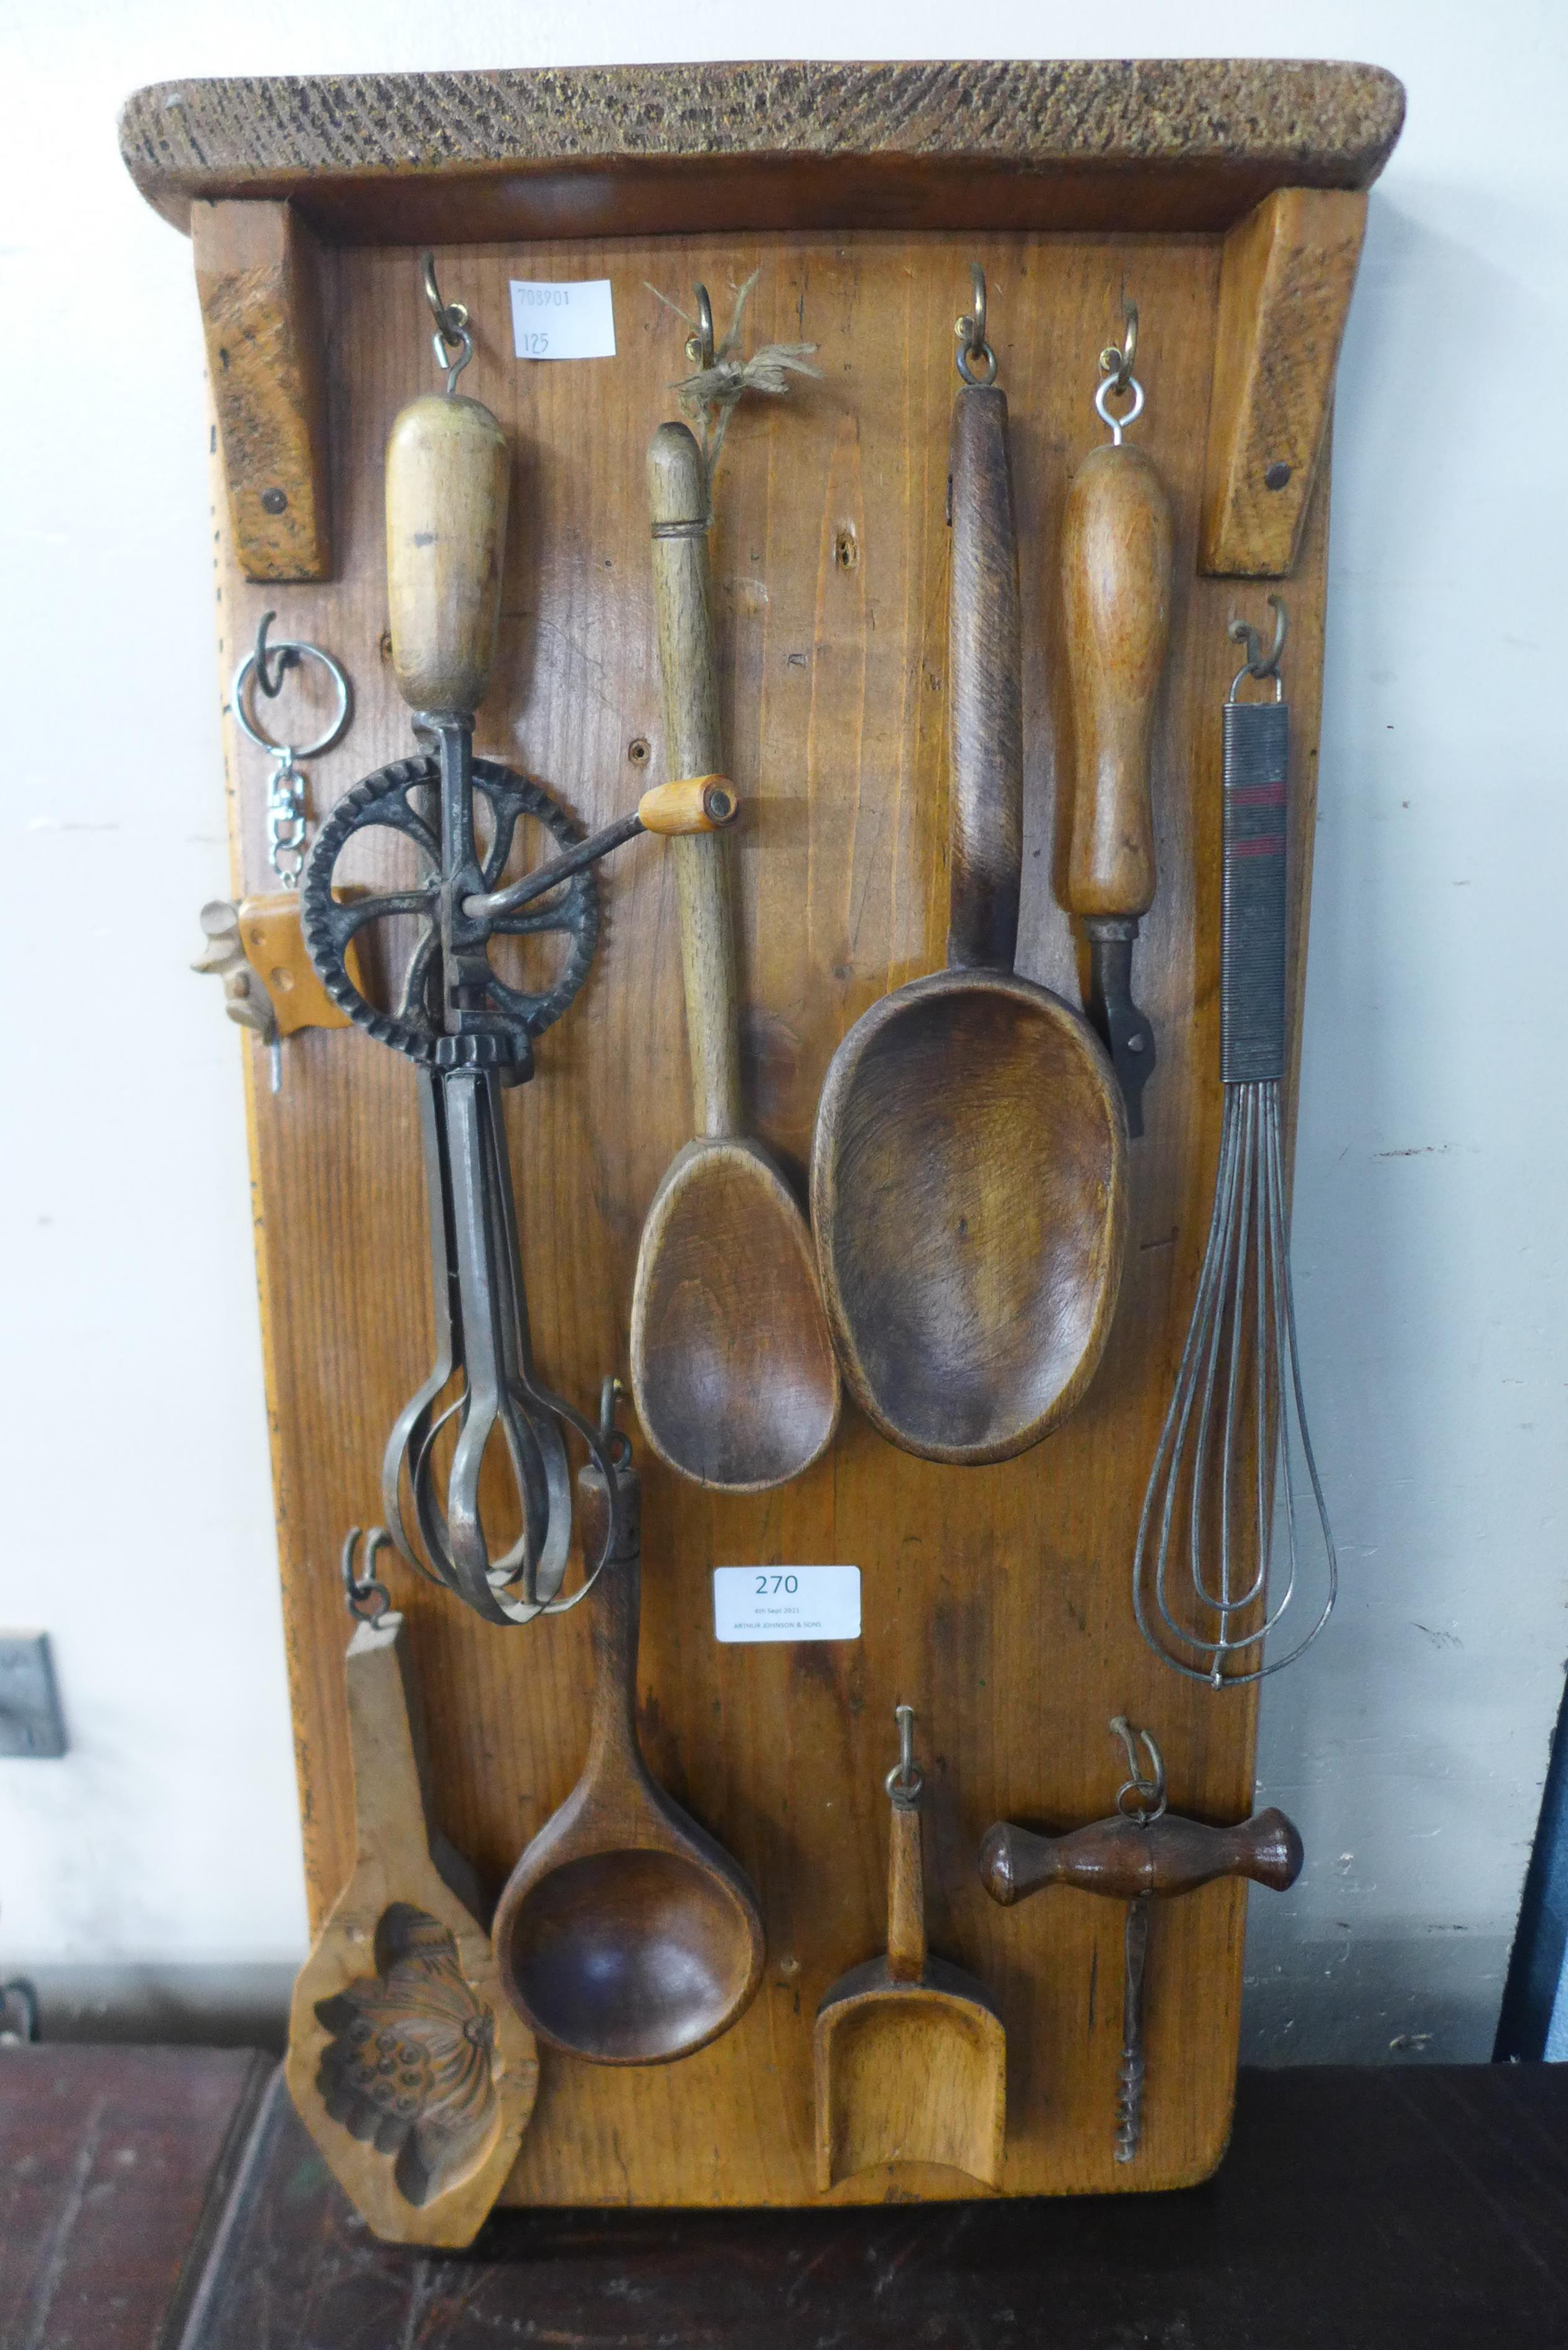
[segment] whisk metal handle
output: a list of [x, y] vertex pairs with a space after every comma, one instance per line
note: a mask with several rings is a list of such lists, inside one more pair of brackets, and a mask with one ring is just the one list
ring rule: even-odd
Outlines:
[[1225, 1084], [1279, 1081], [1285, 1074], [1289, 705], [1282, 701], [1243, 702], [1231, 700], [1223, 710], [1223, 852], [1221, 974], [1221, 1078]]

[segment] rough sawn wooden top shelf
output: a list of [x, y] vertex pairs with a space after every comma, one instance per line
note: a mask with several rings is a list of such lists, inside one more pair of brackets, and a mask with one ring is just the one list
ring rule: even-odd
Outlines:
[[192, 201], [289, 198], [332, 243], [377, 244], [779, 229], [1224, 230], [1280, 186], [1366, 189], [1377, 176], [1398, 135], [1405, 108], [1401, 84], [1381, 68], [1334, 62], [1201, 59], [874, 64], [775, 62], [194, 80], [151, 85], [129, 99], [119, 121], [122, 156], [140, 192], [177, 227], [188, 229]]

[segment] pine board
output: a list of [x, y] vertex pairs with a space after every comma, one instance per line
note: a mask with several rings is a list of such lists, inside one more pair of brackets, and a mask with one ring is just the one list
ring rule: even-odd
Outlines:
[[[1078, 1414], [1031, 1455], [997, 1468], [947, 1470], [893, 1451], [848, 1407], [833, 1454], [797, 1484], [754, 1501], [710, 1497], [665, 1473], [646, 1451], [642, 1713], [653, 1769], [753, 1875], [768, 1927], [765, 1986], [734, 2032], [669, 2068], [597, 2071], [551, 2053], [508, 2198], [535, 2204], [813, 2202], [810, 2033], [822, 1991], [885, 1942], [886, 1797], [896, 1701], [913, 1703], [928, 1775], [927, 1860], [932, 1945], [991, 1986], [1010, 2036], [1006, 2194], [1169, 2188], [1205, 2177], [1224, 2148], [1233, 2093], [1245, 1895], [1223, 1883], [1160, 1910], [1152, 1939], [1145, 2150], [1129, 2169], [1111, 2161], [1122, 1930], [1118, 1908], [1059, 1893], [1004, 1914], [979, 1888], [973, 1853], [995, 1817], [1064, 1827], [1106, 1812], [1119, 1775], [1106, 1720], [1124, 1711], [1162, 1741], [1174, 1808], [1230, 1821], [1251, 1807], [1254, 1700], [1180, 1681], [1143, 1649], [1127, 1599], [1137, 1511], [1194, 1294], [1218, 1149], [1220, 706], [1236, 662], [1228, 618], [1264, 619], [1263, 589], [1194, 576], [1220, 260], [1218, 237], [851, 233], [441, 248], [441, 285], [473, 312], [480, 351], [462, 385], [497, 411], [517, 447], [501, 658], [475, 747], [536, 774], [589, 826], [620, 813], [662, 772], [642, 457], [687, 366], [674, 302], [705, 279], [722, 323], [732, 285], [762, 269], [749, 320], [753, 338], [815, 341], [823, 381], [741, 411], [723, 454], [714, 549], [731, 769], [749, 804], [734, 849], [753, 1116], [770, 1149], [800, 1177], [823, 1070], [845, 1029], [885, 990], [940, 962], [945, 929], [946, 453], [955, 319], [980, 259], [1012, 422], [1026, 629], [1026, 840], [1022, 970], [1075, 996], [1084, 976], [1054, 883], [1064, 858], [1056, 556], [1061, 503], [1075, 463], [1103, 435], [1090, 401], [1124, 284], [1140, 309], [1141, 440], [1164, 469], [1178, 515], [1177, 601], [1155, 775], [1161, 885], [1136, 965], [1161, 1053], [1132, 1160], [1131, 1230], [1120, 1308], [1103, 1368]], [[431, 1340], [412, 1068], [356, 1031], [289, 1039], [280, 1097], [247, 1039], [258, 1250], [291, 1677], [313, 1930], [352, 1863], [337, 1553], [347, 1525], [374, 1519], [385, 1431], [429, 1364]], [[640, 1218], [690, 1119], [672, 869], [647, 842], [607, 868], [606, 930], [594, 973], [508, 1108], [535, 1347], [546, 1378], [585, 1405], [624, 1360]], [[231, 560], [216, 476], [220, 665], [224, 686], [265, 605], [347, 663], [358, 703], [344, 745], [311, 770], [313, 816], [358, 777], [413, 747], [386, 658], [380, 453], [397, 408], [433, 381], [415, 253], [348, 248], [325, 255], [337, 582], [283, 589], [246, 586]], [[587, 1725], [587, 1628], [574, 1619], [498, 1632], [394, 1569], [429, 1724], [441, 1824], [493, 1887], [577, 1776]], [[865, 1633], [856, 1646], [718, 1647], [711, 1637], [711, 1566], [851, 1562], [864, 1571]], [[510, 358], [508, 278], [607, 276], [614, 283], [618, 358], [529, 368]], [[1325, 466], [1290, 598], [1298, 851], [1311, 844], [1324, 574]], [[235, 891], [265, 889], [265, 760], [228, 727]], [[955, 2174], [898, 2172], [845, 2181], [831, 2200], [980, 2192]], [[1297, 956], [1305, 923], [1305, 853], [1293, 860]]]

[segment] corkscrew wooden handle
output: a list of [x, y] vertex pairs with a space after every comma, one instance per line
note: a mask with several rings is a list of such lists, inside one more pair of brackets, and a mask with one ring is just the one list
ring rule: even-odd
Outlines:
[[1075, 765], [1067, 884], [1068, 907], [1080, 917], [1138, 917], [1155, 896], [1156, 874], [1149, 770], [1154, 716], [1168, 642], [1171, 594], [1173, 527], [1168, 494], [1155, 463], [1137, 445], [1125, 443], [1095, 448], [1080, 467], [1069, 490], [1062, 528], [1065, 643], [1074, 723]]
[[1060, 1836], [1039, 1835], [1007, 1823], [997, 1823], [988, 1831], [981, 1850], [981, 1879], [994, 1900], [1010, 1907], [1048, 1886], [1062, 1885], [1127, 1902], [1144, 1895], [1166, 1897], [1188, 1893], [1219, 1877], [1236, 1875], [1281, 1891], [1293, 1884], [1303, 1865], [1303, 1849], [1299, 1833], [1282, 1812], [1272, 1807], [1232, 1827], [1219, 1827], [1168, 1813], [1146, 1826], [1118, 1814]]
[[472, 718], [488, 690], [499, 621], [510, 473], [509, 447], [500, 423], [483, 404], [454, 394], [417, 399], [398, 415], [389, 438], [386, 468], [387, 560], [392, 664], [399, 692], [417, 711]]

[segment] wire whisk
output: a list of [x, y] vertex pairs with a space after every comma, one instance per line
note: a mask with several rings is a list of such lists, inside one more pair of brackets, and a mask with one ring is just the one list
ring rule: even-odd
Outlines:
[[[1213, 1210], [1192, 1316], [1143, 1504], [1134, 1560], [1134, 1613], [1146, 1639], [1175, 1669], [1214, 1685], [1253, 1682], [1293, 1663], [1322, 1629], [1337, 1598], [1337, 1557], [1303, 1400], [1288, 1242], [1279, 1087], [1285, 1071], [1289, 711], [1278, 670], [1287, 626], [1282, 598], [1272, 597], [1277, 633], [1266, 659], [1251, 627], [1231, 625], [1249, 650], [1224, 706], [1224, 853], [1221, 963], [1221, 1140]], [[1283, 1654], [1266, 1655], [1265, 1645], [1296, 1604], [1309, 1567], [1303, 1538], [1308, 1495], [1322, 1540], [1321, 1598], [1307, 1629], [1288, 1635]], [[1236, 697], [1244, 679], [1273, 681], [1274, 701], [1241, 702]]]

